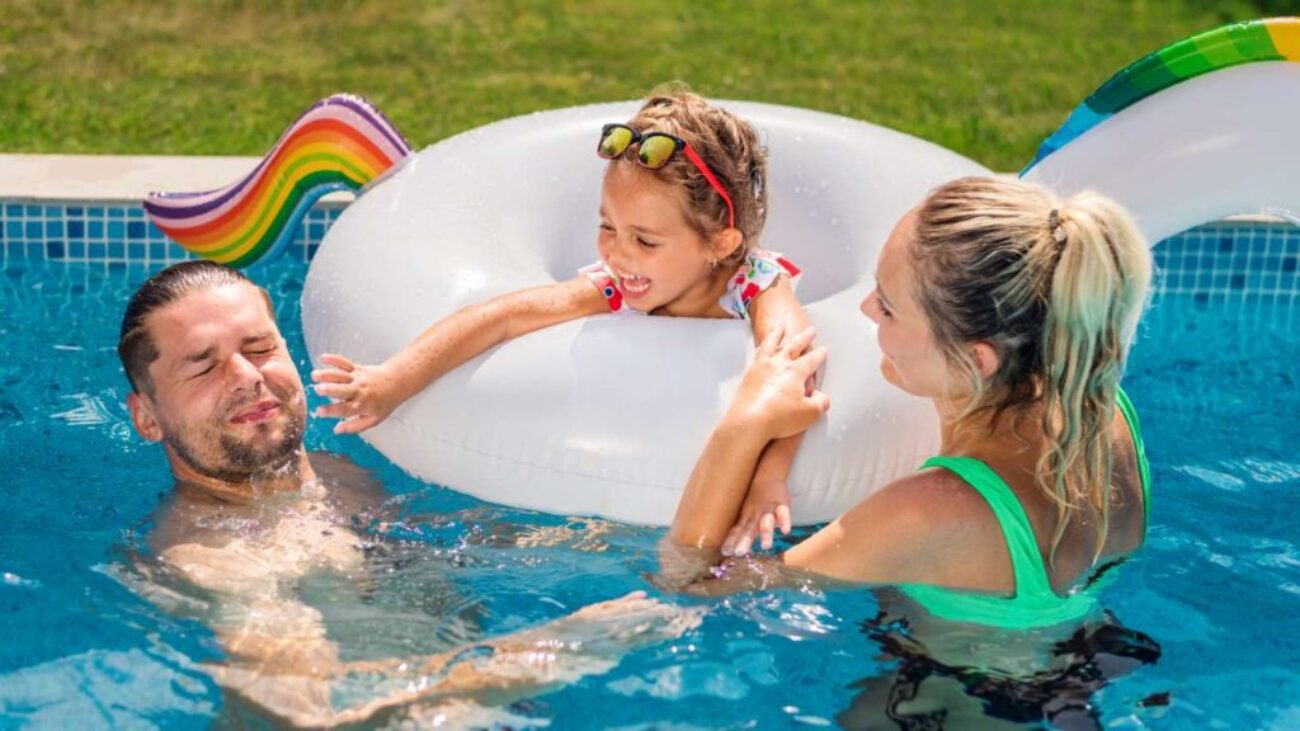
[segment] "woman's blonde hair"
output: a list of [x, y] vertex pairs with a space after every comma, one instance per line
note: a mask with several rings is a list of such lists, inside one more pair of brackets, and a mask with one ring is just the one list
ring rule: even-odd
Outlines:
[[[753, 126], [735, 115], [706, 101], [680, 84], [669, 84], [653, 91], [629, 124], [640, 133], [661, 132], [681, 138], [695, 150], [714, 174], [731, 199], [734, 208], [735, 226], [744, 236], [741, 245], [718, 265], [724, 267], [738, 266], [747, 253], [757, 246], [767, 216], [766, 153]], [[658, 178], [686, 190], [687, 218], [702, 236], [708, 237], [728, 227], [727, 204], [684, 154], [677, 154], [665, 167], [652, 171]]]
[[[1049, 444], [1036, 469], [1037, 482], [1058, 504], [1058, 522], [1052, 542], [1053, 556], [1075, 509], [1086, 504], [1098, 518], [1098, 555], [1108, 529], [1112, 466], [1109, 432], [1124, 364], [1147, 294], [1152, 272], [1148, 245], [1122, 207], [1097, 193], [1082, 192], [1064, 201], [1040, 186], [1013, 179], [963, 178], [938, 187], [921, 205], [911, 254], [916, 264], [918, 298], [944, 355], [969, 375], [974, 395], [960, 422], [982, 413], [995, 417], [1014, 406], [1042, 401], [1042, 429]], [[989, 379], [981, 378], [968, 348], [977, 341], [991, 344], [998, 357], [998, 369]]]

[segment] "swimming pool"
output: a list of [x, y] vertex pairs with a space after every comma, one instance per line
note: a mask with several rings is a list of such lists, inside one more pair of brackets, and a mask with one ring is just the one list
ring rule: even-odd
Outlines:
[[[1159, 643], [1160, 659], [1115, 680], [1096, 695], [1103, 725], [1118, 728], [1290, 728], [1300, 724], [1300, 651], [1288, 621], [1300, 615], [1300, 527], [1289, 515], [1300, 480], [1294, 414], [1300, 413], [1300, 339], [1295, 336], [1300, 307], [1295, 274], [1300, 238], [1293, 231], [1205, 228], [1156, 248], [1163, 283], [1143, 324], [1125, 384], [1143, 418], [1156, 486], [1149, 546], [1103, 594], [1121, 623]], [[0, 454], [4, 454], [6, 514], [0, 537], [0, 726], [205, 727], [220, 719], [250, 722], [249, 711], [229, 705], [196, 663], [219, 658], [219, 647], [203, 625], [162, 611], [127, 588], [120, 580], [148, 515], [171, 484], [161, 452], [133, 435], [122, 403], [127, 391], [113, 350], [123, 302], [151, 268], [131, 262], [129, 243], [115, 262], [107, 245], [100, 258], [43, 240], [22, 256], [6, 256], [0, 283]], [[309, 586], [313, 605], [329, 607], [325, 623], [347, 653], [359, 657], [432, 651], [551, 619], [589, 603], [652, 586], [643, 575], [654, 570], [660, 531], [500, 508], [411, 480], [358, 440], [335, 438], [325, 423], [313, 422], [306, 437], [310, 448], [344, 453], [376, 473], [388, 488], [395, 519], [362, 527], [381, 549], [371, 554], [374, 587], [362, 600], [327, 582]], [[563, 728], [769, 728], [829, 725], [891, 672], [862, 623], [877, 612], [869, 591], [786, 591], [713, 600], [669, 599], [708, 608], [703, 624], [679, 640], [635, 652], [609, 673], [510, 707], [511, 725]], [[271, 290], [291, 349], [307, 370], [296, 309], [305, 263], [287, 258], [256, 273]]]

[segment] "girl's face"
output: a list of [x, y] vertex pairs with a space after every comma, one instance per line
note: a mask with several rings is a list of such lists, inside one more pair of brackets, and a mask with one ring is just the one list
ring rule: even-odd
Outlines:
[[864, 299], [860, 307], [861, 311], [877, 325], [878, 342], [882, 353], [881, 371], [887, 381], [913, 395], [930, 398], [960, 396], [951, 389], [961, 380], [950, 380], [950, 365], [936, 344], [928, 321], [915, 296], [916, 271], [908, 250], [915, 231], [917, 210], [913, 209], [903, 217], [895, 227], [882, 250], [876, 272], [877, 287]]
[[648, 313], [659, 308], [672, 310], [672, 305], [708, 289], [712, 283], [712, 268], [707, 240], [692, 227], [685, 214], [684, 192], [632, 164], [613, 164], [608, 167], [602, 189], [598, 246], [600, 256], [613, 272], [625, 303], [639, 311]]

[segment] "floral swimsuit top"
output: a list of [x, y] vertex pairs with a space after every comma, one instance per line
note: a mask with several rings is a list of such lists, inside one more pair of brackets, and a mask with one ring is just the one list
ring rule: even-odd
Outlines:
[[[771, 287], [782, 274], [788, 277], [792, 288], [796, 287], [802, 272], [800, 268], [780, 254], [760, 249], [749, 252], [728, 283], [727, 291], [719, 300], [719, 305], [735, 319], [749, 320], [748, 306], [758, 294]], [[612, 313], [640, 315], [645, 314], [625, 304], [622, 293], [616, 285], [617, 278], [602, 260], [578, 270], [580, 274], [587, 276], [602, 292]]]

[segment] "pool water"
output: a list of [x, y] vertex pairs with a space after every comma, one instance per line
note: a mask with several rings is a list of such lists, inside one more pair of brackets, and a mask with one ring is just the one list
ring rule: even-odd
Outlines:
[[[561, 728], [773, 728], [851, 724], [850, 706], [868, 704], [898, 663], [879, 657], [881, 637], [868, 629], [879, 605], [870, 591], [795, 589], [706, 600], [662, 595], [649, 581], [662, 531], [502, 508], [410, 479], [357, 439], [334, 437], [327, 422], [312, 422], [306, 437], [309, 448], [345, 454], [380, 478], [391, 495], [385, 523], [372, 522], [367, 538], [383, 548], [373, 559], [374, 587], [362, 600], [326, 583], [304, 587], [347, 656], [367, 657], [432, 652], [557, 618], [586, 604], [639, 590], [706, 611], [702, 624], [679, 639], [633, 651], [613, 671], [522, 702], [482, 723]], [[0, 522], [0, 727], [177, 728], [266, 723], [228, 701], [197, 663], [221, 659], [212, 633], [194, 619], [164, 611], [128, 588], [130, 553], [143, 550], [144, 521], [171, 485], [161, 450], [135, 436], [123, 404], [128, 390], [114, 351], [121, 308], [148, 272], [140, 267], [31, 262], [9, 265], [0, 277], [0, 447], [5, 518]], [[1300, 610], [1300, 522], [1292, 518], [1300, 476], [1295, 414], [1300, 413], [1300, 350], [1294, 300], [1246, 303], [1170, 293], [1156, 298], [1143, 324], [1125, 385], [1141, 413], [1155, 482], [1149, 546], [1104, 590], [1105, 603], [1122, 625], [1158, 645], [1158, 658], [1116, 678], [1093, 695], [1101, 726], [1109, 728], [1300, 728], [1300, 644], [1293, 627]], [[305, 264], [285, 259], [254, 273], [271, 291], [301, 372], [308, 371], [296, 310]]]

